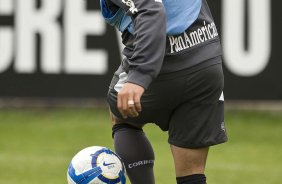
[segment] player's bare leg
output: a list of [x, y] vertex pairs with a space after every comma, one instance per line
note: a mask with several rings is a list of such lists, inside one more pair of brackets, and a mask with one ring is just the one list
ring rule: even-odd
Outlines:
[[191, 184], [189, 183], [198, 184], [204, 184], [206, 183], [206, 179], [204, 174], [207, 157], [209, 148], [192, 149], [182, 148], [172, 145], [171, 146], [171, 150], [173, 155], [175, 166], [175, 170], [178, 184]]

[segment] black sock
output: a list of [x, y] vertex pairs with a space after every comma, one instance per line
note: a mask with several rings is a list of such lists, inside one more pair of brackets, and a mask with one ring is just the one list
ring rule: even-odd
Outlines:
[[127, 174], [132, 184], [154, 184], [154, 175], [153, 171], [154, 159], [154, 153], [151, 145], [147, 138], [142, 130], [131, 126], [126, 124], [118, 124], [113, 127], [113, 131], [114, 143], [116, 153], [120, 156], [123, 161], [125, 165]]
[[203, 174], [193, 174], [195, 175], [191, 175], [182, 177], [178, 177], [176, 178], [177, 182], [177, 184], [206, 184], [206, 176]]

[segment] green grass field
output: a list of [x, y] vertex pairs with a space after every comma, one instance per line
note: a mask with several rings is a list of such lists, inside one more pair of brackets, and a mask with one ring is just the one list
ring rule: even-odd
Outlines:
[[[62, 184], [66, 183], [66, 173], [69, 162], [76, 152], [83, 148], [93, 145], [101, 145], [112, 148], [110, 118], [109, 120], [107, 109], [73, 109], [0, 109], [0, 184]], [[282, 112], [274, 112], [234, 111], [230, 110], [226, 112], [226, 124], [229, 136], [229, 142], [225, 144], [211, 148], [208, 160], [207, 169], [208, 184], [281, 184], [282, 162]], [[156, 184], [171, 184], [175, 183], [174, 169], [169, 147], [167, 143], [167, 134], [161, 131], [156, 127], [152, 125], [148, 125], [145, 129], [154, 146], [156, 157], [155, 171], [156, 179]]]

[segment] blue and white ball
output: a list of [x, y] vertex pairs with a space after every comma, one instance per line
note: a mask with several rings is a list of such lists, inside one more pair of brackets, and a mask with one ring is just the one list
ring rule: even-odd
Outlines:
[[75, 155], [72, 160], [70, 164], [68, 169], [67, 176], [68, 184], [124, 184], [126, 183], [124, 166], [120, 159], [114, 152], [107, 148], [98, 146], [92, 146], [94, 147], [89, 147], [82, 150]]

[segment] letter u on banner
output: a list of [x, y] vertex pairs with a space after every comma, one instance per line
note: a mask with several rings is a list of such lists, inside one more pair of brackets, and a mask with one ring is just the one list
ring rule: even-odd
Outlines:
[[249, 22], [248, 38], [249, 47], [246, 51], [244, 46], [245, 40], [244, 31], [245, 19], [245, 0], [222, 0], [223, 6], [223, 24], [222, 28], [223, 32], [223, 45], [225, 66], [235, 75], [248, 77], [257, 75], [261, 73], [267, 66], [271, 53], [271, 0], [246, 0], [249, 4], [247, 12], [248, 12]]

